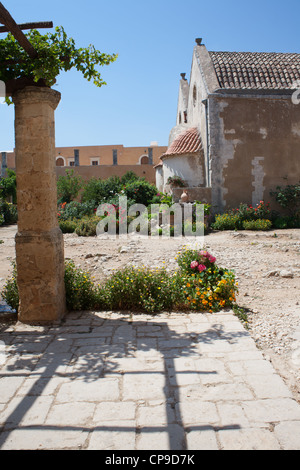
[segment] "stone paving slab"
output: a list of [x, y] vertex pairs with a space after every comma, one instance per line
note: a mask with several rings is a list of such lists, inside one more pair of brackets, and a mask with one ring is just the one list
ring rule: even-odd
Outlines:
[[0, 376], [0, 450], [43, 449], [158, 450], [300, 450], [300, 404], [294, 400], [290, 391], [271, 365], [257, 348], [252, 338], [232, 312], [213, 314], [162, 314], [155, 316], [114, 313], [75, 312], [68, 315], [60, 326], [30, 326], [19, 323], [5, 327], [0, 334], [1, 349]]

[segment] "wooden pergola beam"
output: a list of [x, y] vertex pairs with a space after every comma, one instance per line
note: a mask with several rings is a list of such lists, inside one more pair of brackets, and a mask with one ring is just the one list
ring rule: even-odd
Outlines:
[[[24, 30], [36, 29], [49, 28], [53, 28], [53, 22], [36, 22], [34, 23], [28, 23], [18, 24], [19, 29]], [[10, 32], [10, 30], [8, 27], [4, 26], [3, 26], [1, 27], [0, 28], [0, 33]]]
[[5, 8], [0, 1], [0, 22], [12, 33], [15, 38], [31, 58], [35, 59], [38, 55], [37, 51], [36, 51], [20, 28], [10, 14]]

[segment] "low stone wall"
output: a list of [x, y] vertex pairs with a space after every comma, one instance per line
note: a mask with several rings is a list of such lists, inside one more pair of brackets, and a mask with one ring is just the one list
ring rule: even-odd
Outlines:
[[186, 188], [172, 188], [172, 194], [175, 201], [176, 203], [180, 200], [183, 190], [187, 190], [187, 192], [189, 196], [189, 200], [190, 202], [194, 202], [195, 200], [199, 201], [203, 203], [211, 204], [211, 188], [201, 187], [188, 187]]
[[56, 173], [57, 177], [66, 175], [66, 170], [74, 169], [74, 174], [79, 175], [85, 180], [88, 180], [92, 178], [102, 179], [106, 179], [112, 176], [117, 176], [121, 177], [129, 171], [133, 171], [136, 175], [140, 177], [144, 177], [148, 182], [155, 184], [155, 170], [152, 165], [101, 165], [97, 166], [56, 167]]

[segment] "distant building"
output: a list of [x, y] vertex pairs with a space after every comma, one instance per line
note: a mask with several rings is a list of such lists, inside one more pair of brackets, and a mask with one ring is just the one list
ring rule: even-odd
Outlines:
[[[154, 167], [159, 161], [162, 154], [167, 150], [167, 146], [158, 146], [157, 142], [151, 142], [150, 147], [125, 147], [122, 145], [106, 145], [90, 146], [68, 147], [56, 147], [54, 156], [57, 176], [65, 174], [66, 169], [74, 168], [75, 171], [85, 179], [89, 179], [93, 177], [105, 179], [112, 175], [121, 176], [128, 171], [134, 171], [138, 176], [145, 177], [150, 183], [155, 183], [155, 172]], [[0, 152], [0, 167], [2, 176], [7, 168], [15, 169], [15, 154], [13, 150], [6, 152]]]
[[161, 159], [156, 166], [156, 183], [159, 190], [172, 192], [178, 198], [183, 190], [170, 188], [167, 182], [169, 176], [177, 175], [186, 181], [190, 198], [212, 203], [215, 211], [222, 211], [227, 208], [236, 207], [242, 202], [255, 205], [261, 200], [270, 201], [270, 191], [278, 185], [293, 184], [300, 181], [300, 100], [295, 100], [295, 89], [300, 89], [300, 54], [292, 53], [218, 52], [208, 52], [201, 39], [197, 39], [193, 54], [190, 81], [182, 73], [179, 88], [176, 125], [170, 132], [168, 150], [162, 154]]

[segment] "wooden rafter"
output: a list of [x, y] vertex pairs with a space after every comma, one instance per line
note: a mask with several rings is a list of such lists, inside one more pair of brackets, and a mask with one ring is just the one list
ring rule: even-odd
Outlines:
[[[30, 23], [18, 24], [18, 27], [22, 30], [36, 29], [49, 28], [53, 28], [53, 22], [36, 22], [34, 23]], [[5, 26], [0, 27], [0, 33], [10, 32], [10, 29]]]
[[6, 9], [0, 1], [0, 22], [4, 25], [7, 30], [11, 32], [15, 38], [31, 58], [35, 58], [38, 57], [38, 54], [25, 35], [10, 14]]

